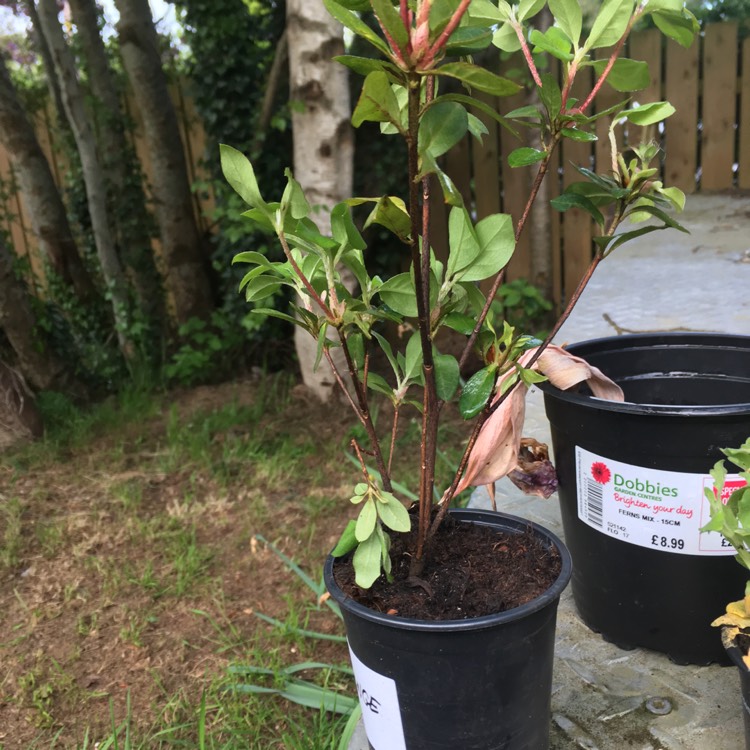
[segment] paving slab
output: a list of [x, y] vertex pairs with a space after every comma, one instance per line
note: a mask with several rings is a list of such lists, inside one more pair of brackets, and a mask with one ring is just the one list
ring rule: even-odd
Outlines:
[[[558, 621], [552, 701], [551, 750], [744, 750], [739, 677], [735, 668], [716, 666], [701, 667], [676, 665], [663, 655], [642, 649], [622, 650], [591, 631], [579, 620], [569, 588], [561, 598]], [[689, 236], [674, 231], [654, 233], [619, 249], [599, 267], [580, 303], [557, 337], [557, 344], [619, 334], [679, 330], [750, 334], [750, 196], [691, 196], [681, 220], [690, 231]], [[564, 537], [556, 495], [547, 500], [525, 496], [507, 480], [500, 481], [496, 490], [497, 509], [535, 521]], [[525, 434], [551, 445], [541, 392], [534, 388], [528, 397]], [[490, 508], [487, 490], [478, 489], [471, 500], [471, 507]], [[348, 750], [369, 750], [361, 724]], [[483, 699], [479, 685], [477, 699]]]

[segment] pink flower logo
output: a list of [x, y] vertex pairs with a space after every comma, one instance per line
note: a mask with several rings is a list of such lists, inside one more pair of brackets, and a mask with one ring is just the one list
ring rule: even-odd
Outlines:
[[594, 462], [591, 467], [591, 473], [595, 481], [603, 485], [607, 484], [611, 478], [611, 473], [608, 467], [603, 462]]

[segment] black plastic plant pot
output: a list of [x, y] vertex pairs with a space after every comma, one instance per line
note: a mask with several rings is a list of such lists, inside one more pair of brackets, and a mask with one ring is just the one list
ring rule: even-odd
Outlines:
[[520, 607], [498, 614], [468, 620], [428, 621], [389, 616], [369, 609], [347, 597], [334, 580], [334, 558], [328, 557], [324, 571], [326, 586], [342, 610], [369, 746], [374, 750], [545, 750], [549, 747], [550, 707], [556, 615], [560, 595], [571, 577], [571, 558], [561, 541], [550, 532], [531, 522], [514, 516], [474, 510], [456, 510], [452, 514], [461, 521], [487, 525], [506, 533], [521, 533], [530, 527], [549, 547], [558, 549], [563, 566], [557, 580], [542, 596]]
[[[733, 560], [733, 550], [718, 533], [700, 534], [700, 529], [711, 517], [703, 489], [714, 486], [708, 472], [722, 456], [720, 448], [739, 446], [750, 434], [750, 337], [718, 334], [675, 334], [613, 336], [567, 347], [621, 385], [625, 395], [625, 403], [600, 400], [585, 392], [562, 391], [542, 383], [546, 412], [550, 422], [565, 539], [575, 563], [571, 589], [582, 621], [609, 640], [625, 648], [640, 646], [666, 653], [676, 662], [696, 664], [727, 663], [727, 657], [710, 623], [744, 589], [746, 572]], [[732, 489], [742, 481], [731, 475], [726, 488]]]
[[745, 749], [750, 750], [750, 671], [743, 658], [743, 652], [734, 639], [727, 639], [726, 633], [722, 633], [722, 638], [729, 660], [739, 669], [742, 707], [745, 731]]

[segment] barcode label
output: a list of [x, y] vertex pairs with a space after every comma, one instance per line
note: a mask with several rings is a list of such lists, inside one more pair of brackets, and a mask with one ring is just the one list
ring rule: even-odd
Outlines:
[[592, 524], [600, 528], [603, 526], [603, 496], [602, 487], [594, 481], [587, 478], [585, 492], [586, 512], [587, 520]]

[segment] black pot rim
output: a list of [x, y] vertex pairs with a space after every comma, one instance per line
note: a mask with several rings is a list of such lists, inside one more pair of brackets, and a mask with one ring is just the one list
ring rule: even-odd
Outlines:
[[[610, 352], [622, 347], [632, 351], [663, 345], [688, 348], [718, 346], [725, 348], [733, 348], [750, 349], [750, 335], [703, 332], [664, 332], [662, 333], [632, 334], [597, 338], [574, 343], [566, 348], [572, 353], [585, 359], [588, 348], [606, 347]], [[650, 404], [611, 401], [584, 394], [560, 390], [548, 382], [541, 382], [538, 387], [549, 397], [594, 410], [636, 415], [651, 415], [685, 417], [745, 416], [750, 414], [750, 402], [718, 405], [693, 405], [687, 406]]]
[[336, 583], [333, 574], [334, 558], [329, 554], [324, 564], [324, 579], [329, 592], [336, 602], [349, 612], [372, 622], [396, 629], [435, 632], [454, 632], [479, 630], [522, 619], [544, 608], [561, 595], [572, 575], [572, 559], [564, 543], [553, 533], [539, 524], [515, 515], [477, 509], [458, 509], [450, 511], [452, 515], [464, 520], [511, 530], [523, 530], [529, 528], [545, 539], [559, 551], [562, 565], [558, 577], [546, 591], [535, 599], [519, 607], [502, 612], [464, 620], [450, 620], [428, 621], [383, 614], [368, 608], [347, 596]]

